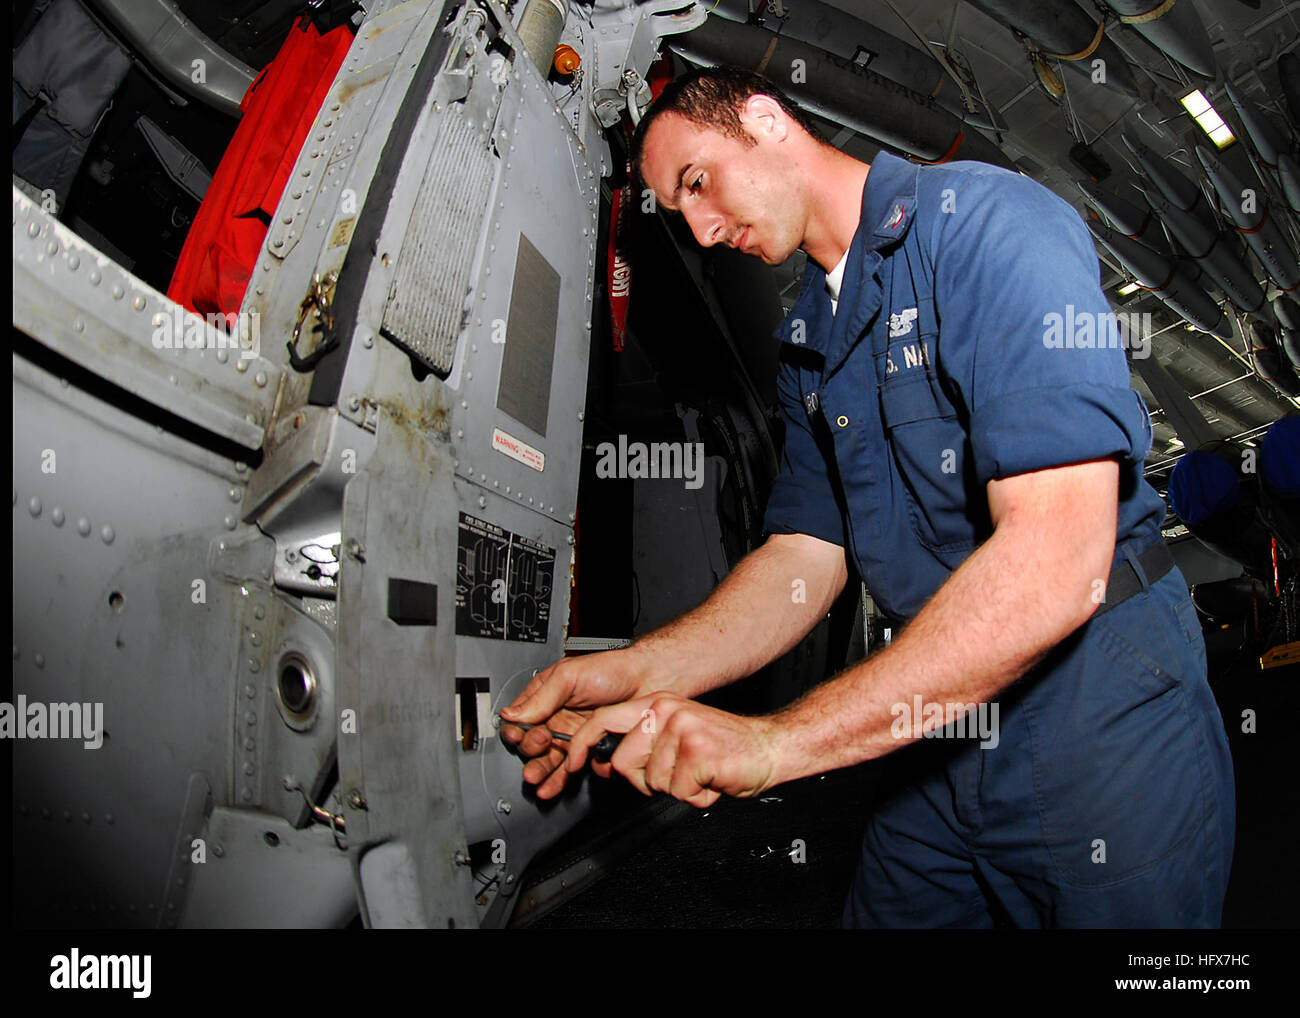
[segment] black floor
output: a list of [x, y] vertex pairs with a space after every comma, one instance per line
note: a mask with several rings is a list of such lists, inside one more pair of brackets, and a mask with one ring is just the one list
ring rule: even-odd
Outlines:
[[[762, 800], [721, 800], [710, 810], [692, 813], [610, 871], [606, 878], [533, 924], [542, 929], [679, 927], [832, 928], [839, 924], [840, 910], [856, 863], [879, 763], [873, 763], [778, 787]], [[1300, 874], [1296, 867], [1300, 817], [1300, 773], [1296, 767], [1300, 713], [1300, 668], [1259, 671], [1256, 662], [1233, 654], [1212, 663], [1210, 674], [1233, 752], [1237, 791], [1237, 839], [1223, 922], [1225, 928], [1293, 928], [1300, 924]], [[1242, 733], [1244, 710], [1254, 710], [1255, 734]], [[796, 839], [802, 840], [805, 862], [795, 862], [790, 853]]]

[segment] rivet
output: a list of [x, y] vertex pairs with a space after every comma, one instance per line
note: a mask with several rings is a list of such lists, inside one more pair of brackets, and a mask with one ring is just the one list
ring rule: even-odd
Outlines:
[[219, 349], [216, 353], [216, 358], [219, 363], [223, 364], [227, 362], [228, 358], [228, 352], [223, 349]]
[[46, 253], [51, 256], [56, 255], [59, 249], [58, 241], [52, 240], [46, 246]]
[[147, 302], [143, 296], [137, 295], [132, 302], [132, 306], [137, 310], [144, 310]]
[[240, 489], [236, 487], [233, 487], [228, 490], [228, 497], [232, 502], [236, 502], [240, 501], [241, 495]]
[[254, 739], [250, 737], [245, 740], [244, 746], [247, 751], [252, 751], [255, 747], [256, 744]]
[[91, 528], [90, 522], [84, 517], [80, 517], [77, 522], [76, 526], [78, 531], [81, 536], [85, 537], [89, 535]]
[[251, 801], [252, 797], [252, 793], [250, 788], [244, 787], [241, 792], [241, 798], [245, 801]]
[[256, 686], [250, 683], [245, 686], [245, 693], [247, 698], [251, 699], [255, 697], [257, 691]]
[[236, 519], [232, 516], [228, 515], [224, 517], [223, 522], [227, 529], [232, 530], [236, 528]]
[[74, 253], [69, 256], [67, 264], [71, 271], [76, 271], [79, 267], [79, 256]]
[[373, 336], [366, 335], [363, 339], [363, 346], [368, 349], [372, 348], [374, 344], [374, 340]]
[[250, 711], [245, 714], [245, 721], [248, 726], [255, 726], [257, 719], [255, 712]]
[[218, 843], [213, 845], [213, 855], [218, 858], [224, 857], [224, 847]]
[[255, 618], [260, 620], [265, 618], [265, 609], [261, 605], [257, 605], [254, 610], [254, 614]]
[[101, 529], [100, 534], [101, 538], [106, 545], [112, 544], [115, 538], [115, 533], [114, 528], [110, 525], [105, 524]]
[[255, 647], [261, 645], [262, 641], [262, 637], [260, 633], [256, 631], [252, 631], [249, 635], [249, 644]]
[[40, 669], [44, 667], [45, 661], [43, 654], [38, 653], [34, 655], [34, 663], [37, 668]]
[[28, 507], [30, 514], [34, 517], [38, 517], [42, 510], [42, 505], [41, 500], [37, 497], [32, 497], [28, 503]]
[[111, 291], [111, 294], [114, 300], [120, 300], [125, 294], [124, 288], [119, 284], [114, 284]]
[[243, 769], [244, 774], [250, 776], [255, 773], [255, 769], [254, 765], [250, 762], [245, 762]]
[[99, 285], [102, 277], [100, 271], [97, 269], [92, 269], [89, 278], [91, 285], [95, 286]]
[[480, 508], [486, 507], [487, 502], [484, 496], [480, 495], [478, 498], [478, 504]]
[[39, 223], [33, 222], [29, 224], [28, 230], [29, 236], [33, 237], [33, 238], [38, 236], [40, 232], [40, 228]]
[[256, 673], [260, 671], [260, 662], [256, 659], [250, 659], [248, 665], [250, 673]]
[[248, 365], [246, 360], [240, 359], [235, 366], [238, 373], [246, 373]]

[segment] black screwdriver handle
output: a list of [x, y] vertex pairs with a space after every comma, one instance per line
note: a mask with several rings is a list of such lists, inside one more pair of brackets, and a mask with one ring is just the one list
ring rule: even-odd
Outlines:
[[602, 739], [591, 748], [591, 759], [603, 763], [609, 763], [614, 753], [625, 736], [621, 733], [607, 733]]

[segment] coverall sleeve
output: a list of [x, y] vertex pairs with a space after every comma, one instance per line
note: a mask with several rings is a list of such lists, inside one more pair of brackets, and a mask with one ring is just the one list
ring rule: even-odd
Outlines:
[[844, 546], [843, 520], [826, 461], [816, 442], [804, 410], [802, 394], [799, 388], [797, 369], [783, 361], [778, 371], [777, 392], [786, 427], [780, 472], [768, 500], [763, 525], [764, 535], [773, 534], [803, 533], [837, 545]]
[[[1142, 462], [1151, 443], [1150, 419], [1139, 395], [1130, 387], [1127, 363], [1111, 309], [1099, 285], [1098, 259], [1086, 228], [1075, 210], [1059, 197], [1028, 178], [990, 167], [988, 171], [969, 175], [950, 174], [933, 181], [934, 192], [919, 198], [949, 210], [935, 214], [932, 245], [936, 304], [943, 326], [939, 360], [960, 391], [970, 416], [970, 439], [979, 483], [1041, 469], [1106, 458]], [[1066, 348], [1066, 334], [1086, 346]]]

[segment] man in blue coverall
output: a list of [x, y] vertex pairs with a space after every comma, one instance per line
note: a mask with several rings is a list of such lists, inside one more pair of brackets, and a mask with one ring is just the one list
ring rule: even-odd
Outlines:
[[[782, 782], [894, 753], [843, 915], [846, 926], [1040, 926], [1217, 926], [1235, 836], [1233, 776], [1223, 725], [1207, 683], [1204, 643], [1185, 583], [1160, 539], [1164, 504], [1142, 475], [1151, 436], [1146, 409], [1133, 390], [1088, 233], [1072, 207], [1029, 178], [978, 162], [919, 167], [882, 152], [869, 166], [818, 140], [797, 108], [766, 80], [735, 68], [695, 72], [669, 85], [638, 128], [633, 164], [662, 207], [682, 213], [701, 245], [726, 244], [778, 265], [800, 247], [809, 255], [801, 294], [781, 329], [780, 401], [788, 423], [783, 467], [766, 508], [764, 544], [740, 562], [703, 605], [622, 650], [559, 661], [538, 675], [504, 714], [506, 736], [531, 758], [523, 773], [544, 799], [557, 794], [606, 732], [628, 733], [601, 775], [617, 771], [638, 787], [707, 807], [722, 794], [753, 797]], [[825, 614], [846, 583], [849, 554], [881, 609], [905, 627], [891, 644], [771, 716], [741, 717], [696, 703], [692, 697], [750, 674], [794, 646]], [[976, 713], [998, 731], [966, 739]], [[575, 733], [566, 751], [547, 731]]]

